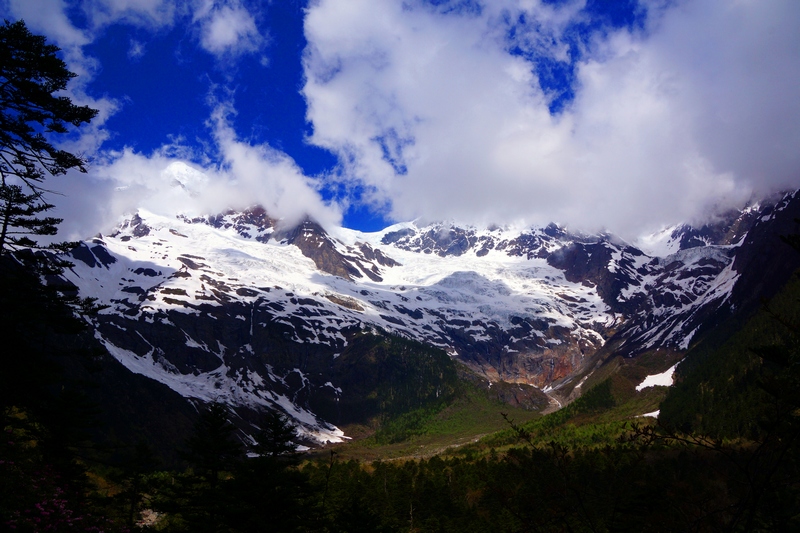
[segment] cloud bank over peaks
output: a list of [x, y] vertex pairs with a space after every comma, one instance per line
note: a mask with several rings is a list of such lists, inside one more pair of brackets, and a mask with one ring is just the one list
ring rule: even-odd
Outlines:
[[265, 144], [252, 144], [238, 138], [229, 121], [234, 111], [229, 103], [216, 102], [208, 122], [216, 144], [214, 149], [217, 153], [213, 159], [208, 154], [182, 144], [167, 145], [152, 154], [141, 154], [130, 148], [106, 154], [104, 159], [95, 161], [90, 168], [88, 176], [73, 174], [66, 177], [63, 183], [53, 183], [69, 193], [70, 203], [57, 202], [56, 215], [64, 218], [59, 237], [70, 239], [85, 238], [99, 229], [109, 232], [123, 218], [141, 209], [167, 216], [182, 214], [193, 216], [217, 214], [229, 209], [241, 210], [256, 205], [262, 205], [271, 216], [290, 226], [309, 216], [327, 228], [341, 224], [341, 212], [337, 205], [323, 202], [314, 181], [306, 176], [289, 156]]
[[[743, 204], [751, 195], [800, 186], [800, 99], [796, 98], [800, 75], [800, 5], [793, 1], [755, 2], [704, 0], [641, 3], [643, 25], [594, 33], [580, 46], [567, 38], [571, 25], [582, 18], [582, 1], [556, 7], [533, 1], [498, 0], [474, 9], [445, 9], [422, 1], [368, 0], [319, 0], [309, 8], [304, 26], [308, 45], [305, 57], [307, 116], [314, 128], [311, 142], [336, 152], [344, 163], [344, 178], [375, 190], [377, 203], [390, 201], [395, 219], [425, 218], [504, 222], [522, 219], [532, 222], [557, 221], [590, 230], [605, 228], [630, 237], [666, 224], [697, 219], [716, 209]], [[536, 57], [557, 62], [576, 57], [574, 99], [557, 115], [550, 112], [552, 97], [536, 75]]]
[[[103, 67], [98, 60], [85, 52], [87, 47], [97, 41], [110, 26], [117, 24], [131, 31], [128, 58], [137, 60], [148, 53], [148, 43], [141, 37], [179, 26], [196, 45], [215, 57], [223, 69], [234, 68], [241, 55], [263, 52], [268, 31], [257, 27], [258, 3], [239, 0], [82, 0], [73, 3], [62, 0], [0, 0], [0, 12], [8, 19], [24, 19], [31, 32], [47, 36], [48, 41], [59, 46], [69, 69], [77, 74], [65, 93], [74, 103], [98, 109], [100, 113], [90, 124], [56, 140], [59, 147], [86, 156], [90, 162], [88, 175], [74, 173], [48, 182], [48, 187], [62, 196], [55, 198], [55, 215], [64, 218], [58, 238], [76, 239], [84, 238], [102, 228], [105, 232], [116, 224], [121, 213], [129, 214], [140, 207], [163, 214], [174, 214], [180, 211], [197, 214], [213, 214], [228, 208], [244, 208], [260, 202], [276, 217], [282, 217], [290, 222], [309, 215], [328, 225], [342, 220], [339, 210], [324, 203], [315, 188], [315, 183], [304, 175], [290, 157], [274, 150], [266, 143], [255, 141], [249, 143], [238, 139], [224, 117], [214, 110], [209, 125], [218, 144], [214, 146], [196, 145], [178, 136], [150, 153], [142, 153], [129, 146], [119, 150], [109, 150], [102, 145], [116, 133], [108, 128], [108, 120], [127, 105], [126, 95], [91, 97], [87, 90]], [[205, 179], [192, 184], [196, 188], [175, 186], [173, 173], [190, 175], [189, 169]], [[83, 23], [79, 28], [71, 18]]]
[[219, 190], [214, 191], [215, 202], [224, 197], [227, 205], [245, 207], [258, 203], [263, 206], [271, 216], [283, 219], [284, 223], [292, 225], [309, 216], [324, 226], [341, 224], [341, 212], [338, 206], [323, 201], [319, 191], [319, 183], [306, 175], [288, 155], [266, 144], [251, 144], [239, 139], [231, 124], [235, 111], [230, 103], [220, 102], [215, 105], [209, 122], [222, 160], [221, 171], [231, 178], [229, 182], [222, 184], [214, 180], [215, 185]]
[[[617, 20], [607, 4], [577, 0], [313, 0], [305, 7], [241, 0], [0, 0], [0, 11], [10, 19], [23, 18], [31, 29], [61, 46], [70, 69], [80, 74], [68, 90], [74, 102], [100, 109], [100, 116], [77, 134], [62, 139], [64, 148], [92, 158], [91, 174], [51, 185], [67, 194], [70, 203], [58, 201], [65, 236], [80, 237], [115, 224], [118, 214], [142, 207], [156, 212], [205, 214], [262, 203], [273, 215], [293, 222], [308, 214], [327, 226], [340, 222], [343, 208], [362, 216], [368, 206], [388, 220], [445, 220], [479, 226], [559, 223], [582, 231], [610, 230], [630, 240], [676, 222], [694, 222], [772, 191], [800, 187], [800, 4], [795, 0], [639, 0]], [[109, 68], [121, 57], [142, 68], [137, 89], [126, 85], [126, 70]], [[210, 85], [228, 100], [200, 104]], [[197, 177], [193, 185], [172, 186], [176, 175]], [[164, 101], [147, 84], [163, 83]], [[304, 44], [300, 73], [296, 54]], [[99, 209], [102, 222], [88, 220]], [[235, 121], [234, 101], [242, 113]]]

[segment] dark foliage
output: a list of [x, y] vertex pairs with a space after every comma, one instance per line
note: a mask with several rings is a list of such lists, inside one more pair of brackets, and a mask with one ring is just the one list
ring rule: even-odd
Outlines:
[[0, 28], [0, 202], [0, 256], [9, 251], [40, 247], [31, 236], [54, 235], [60, 219], [38, 215], [55, 207], [43, 199], [45, 191], [43, 183], [47, 175], [58, 176], [74, 168], [82, 172], [86, 172], [86, 161], [78, 155], [56, 148], [51, 141], [52, 135], [68, 133], [68, 127], [90, 122], [98, 112], [86, 106], [75, 105], [68, 96], [58, 95], [76, 75], [68, 70], [65, 64], [57, 55], [59, 48], [46, 42], [45, 37], [31, 34], [22, 20], [10, 24], [7, 20]]
[[246, 458], [236, 428], [229, 422], [227, 409], [219, 404], [211, 404], [201, 413], [193, 433], [187, 441], [185, 457], [191, 469], [183, 473], [170, 475], [168, 479], [151, 486], [156, 495], [152, 502], [153, 506], [171, 517], [164, 527], [169, 531], [214, 532], [284, 531], [307, 531], [314, 521], [315, 510], [308, 507], [310, 488], [306, 477], [297, 468], [298, 457], [292, 440], [296, 437], [295, 428], [283, 414], [266, 413], [253, 447], [254, 455]]
[[[722, 324], [716, 336], [710, 336], [692, 350], [677, 369], [678, 380], [661, 406], [661, 421], [670, 427], [685, 433], [703, 434], [715, 439], [727, 439], [744, 438], [760, 440], [773, 430], [777, 421], [787, 421], [792, 410], [797, 408], [793, 395], [800, 393], [798, 371], [800, 363], [800, 279], [796, 276], [770, 302], [763, 302], [762, 307], [751, 319], [743, 323], [732, 319], [730, 324]], [[795, 236], [785, 239], [790, 244], [796, 241]]]
[[235, 531], [272, 531], [279, 532], [306, 531], [314, 524], [316, 511], [308, 506], [311, 491], [307, 478], [296, 468], [300, 458], [295, 450], [296, 428], [284, 414], [275, 412], [267, 412], [262, 419], [253, 450], [257, 455], [241, 462], [227, 486], [227, 491], [231, 495], [232, 505], [227, 511], [228, 525]]
[[92, 431], [96, 425], [98, 407], [85, 395], [88, 385], [85, 381], [68, 378], [63, 372], [64, 366], [75, 365], [85, 367], [93, 365], [95, 353], [84, 335], [84, 323], [59, 293], [41, 283], [40, 278], [17, 257], [0, 257], [0, 333], [4, 345], [0, 357], [0, 422], [3, 434], [0, 444], [0, 501], [0, 523], [12, 525], [19, 531], [69, 530], [79, 524], [109, 531], [113, 529], [106, 519], [95, 513], [86, 468], [87, 460], [97, 453]]
[[268, 411], [262, 415], [260, 423], [260, 429], [255, 438], [256, 441], [252, 451], [260, 457], [272, 459], [285, 458], [295, 458], [296, 450], [296, 427], [287, 416], [282, 413], [275, 411]]
[[160, 465], [158, 460], [150, 446], [145, 441], [140, 441], [121, 458], [107, 476], [120, 489], [108, 500], [107, 505], [111, 511], [119, 517], [118, 521], [129, 529], [134, 528], [138, 521], [141, 513], [150, 503], [149, 493], [156, 489], [152, 477]]
[[380, 332], [376, 334], [364, 334], [350, 342], [347, 348], [334, 362], [334, 375], [341, 388], [348, 391], [347, 396], [340, 399], [332, 406], [321, 405], [315, 410], [327, 419], [339, 424], [355, 422], [368, 423], [378, 418], [385, 422], [411, 411], [442, 406], [451, 400], [457, 391], [459, 382], [455, 364], [444, 351], [406, 338]]
[[221, 403], [211, 403], [203, 410], [195, 425], [194, 431], [187, 441], [184, 456], [185, 460], [191, 465], [196, 475], [213, 486], [218, 484], [221, 473], [232, 469], [240, 459], [243, 453], [243, 447], [236, 437], [236, 427], [230, 422], [227, 408]]

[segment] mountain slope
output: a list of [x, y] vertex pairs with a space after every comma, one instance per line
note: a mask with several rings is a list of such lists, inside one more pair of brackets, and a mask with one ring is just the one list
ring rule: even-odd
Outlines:
[[569, 382], [611, 352], [629, 357], [658, 347], [681, 352], [718, 318], [734, 309], [747, 308], [785, 274], [789, 266], [772, 269], [770, 283], [759, 282], [761, 272], [771, 264], [762, 248], [800, 214], [800, 202], [793, 193], [772, 204], [732, 213], [711, 228], [676, 227], [649, 242], [671, 254], [657, 257], [610, 235], [577, 235], [553, 224], [543, 228], [461, 228], [444, 224], [400, 224], [370, 235], [336, 227], [328, 232], [310, 219], [286, 229], [259, 208], [202, 218], [165, 217], [142, 211], [124, 221], [113, 233], [83, 243], [71, 253], [76, 266], [65, 276], [86, 295], [110, 306], [97, 318], [95, 336], [128, 370], [150, 377], [191, 399], [223, 402], [246, 409], [279, 408], [301, 423], [306, 438], [334, 442], [344, 437], [321, 404], [351, 395], [343, 375], [336, 373], [337, 359], [365, 332], [387, 331], [443, 349], [487, 380], [525, 383], [547, 390]]

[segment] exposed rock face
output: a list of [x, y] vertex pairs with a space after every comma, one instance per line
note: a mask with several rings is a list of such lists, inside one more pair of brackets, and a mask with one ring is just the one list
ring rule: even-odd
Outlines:
[[231, 229], [241, 236], [247, 239], [253, 238], [262, 242], [266, 242], [271, 238], [277, 224], [277, 221], [269, 217], [265, 210], [260, 206], [255, 206], [240, 212], [230, 210], [222, 214], [205, 217], [189, 218], [181, 215], [177, 217], [185, 222], [194, 224], [203, 223], [218, 229]]
[[800, 233], [800, 210], [798, 206], [800, 193], [783, 197], [773, 206], [767, 206], [754, 214], [755, 222], [743, 237], [743, 242], [737, 251], [731, 269], [740, 276], [732, 291], [731, 302], [734, 306], [751, 308], [761, 304], [762, 298], [769, 298], [777, 292], [793, 272], [800, 268], [800, 260], [797, 253], [783, 241], [783, 237]]
[[366, 243], [358, 243], [353, 247], [339, 245], [327, 235], [323, 228], [313, 221], [305, 220], [299, 226], [275, 235], [276, 240], [297, 246], [303, 254], [313, 260], [316, 266], [320, 271], [347, 279], [352, 281], [366, 277], [373, 281], [382, 282], [380, 266], [390, 267], [397, 266], [397, 262], [386, 256], [380, 250], [376, 250]]
[[491, 228], [487, 231], [479, 231], [473, 228], [465, 229], [442, 224], [435, 224], [429, 227], [416, 229], [408, 227], [386, 233], [381, 240], [382, 244], [405, 250], [426, 254], [435, 254], [442, 257], [463, 255], [471, 250], [479, 257], [485, 256], [492, 250], [502, 251], [510, 256], [534, 258], [545, 258], [552, 250], [560, 248], [559, 242], [582, 238], [568, 233], [553, 223], [544, 228], [521, 233], [510, 237], [498, 228]]
[[[761, 210], [757, 209], [749, 209], [742, 211], [732, 211], [727, 213], [714, 222], [706, 224], [698, 228], [687, 225], [681, 225], [672, 231], [672, 239], [678, 241], [681, 250], [697, 247], [702, 247], [710, 245], [731, 245], [737, 243], [747, 234], [749, 230], [757, 221]], [[767, 205], [766, 209], [771, 209]]]
[[570, 281], [595, 285], [598, 294], [607, 305], [615, 312], [624, 313], [631, 310], [632, 301], [620, 298], [622, 290], [639, 286], [646, 271], [640, 263], [645, 254], [638, 249], [628, 246], [616, 246], [604, 241], [595, 243], [572, 243], [547, 256], [548, 263], [564, 272], [565, 277]]
[[76, 266], [67, 276], [84, 294], [110, 306], [97, 320], [97, 338], [131, 371], [149, 376], [187, 397], [253, 407], [279, 407], [301, 422], [310, 439], [340, 439], [340, 432], [316, 412], [330, 413], [348, 392], [338, 359], [365, 330], [380, 329], [440, 347], [487, 380], [549, 387], [578, 373], [601, 348], [630, 357], [656, 347], [680, 352], [722, 314], [755, 306], [762, 296], [770, 296], [800, 263], [778, 236], [798, 231], [793, 219], [800, 217], [800, 199], [793, 193], [771, 205], [749, 209], [698, 229], [681, 226], [664, 233], [662, 246], [670, 252], [655, 256], [610, 235], [576, 235], [556, 225], [521, 230], [461, 228], [439, 224], [423, 227], [405, 223], [373, 235], [338, 229], [335, 237], [311, 219], [284, 229], [261, 208], [195, 219], [160, 217], [145, 213], [135, 215], [109, 236], [83, 243], [71, 253]]

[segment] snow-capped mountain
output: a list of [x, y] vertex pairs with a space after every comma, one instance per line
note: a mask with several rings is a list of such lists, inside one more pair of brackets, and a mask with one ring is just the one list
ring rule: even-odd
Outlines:
[[[111, 234], [86, 241], [71, 253], [75, 265], [65, 276], [86, 295], [108, 306], [97, 318], [95, 336], [128, 370], [150, 377], [187, 397], [248, 408], [278, 408], [294, 416], [310, 439], [333, 442], [344, 437], [330, 408], [349, 393], [336, 382], [342, 371], [336, 361], [358, 334], [379, 329], [438, 346], [488, 380], [526, 383], [546, 390], [582, 371], [606, 345], [628, 357], [657, 347], [681, 351], [720, 314], [757, 300], [767, 289], [760, 287], [759, 259], [779, 234], [793, 231], [793, 219], [800, 215], [800, 197], [790, 193], [778, 201], [734, 213], [700, 229], [684, 225], [663, 231], [637, 246], [608, 235], [581, 235], [552, 224], [541, 228], [468, 228], [442, 224], [401, 223], [374, 234], [340, 228], [325, 230], [310, 219], [286, 229], [259, 207], [207, 217], [161, 216], [143, 210], [125, 220]], [[770, 283], [792, 271], [788, 260]]]

